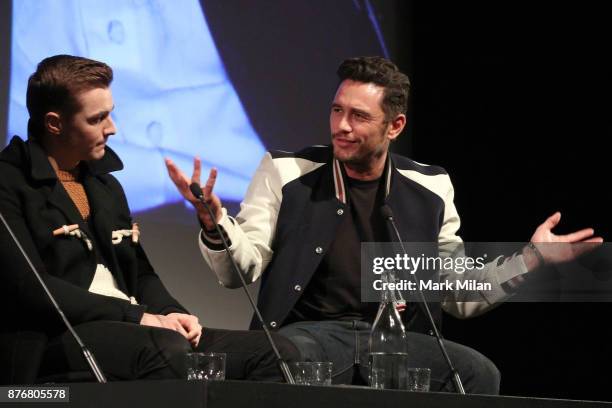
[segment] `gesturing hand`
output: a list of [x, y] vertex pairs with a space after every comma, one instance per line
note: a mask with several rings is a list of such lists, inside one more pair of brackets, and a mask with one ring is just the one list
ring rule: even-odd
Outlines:
[[[190, 183], [196, 183], [200, 184], [201, 170], [201, 160], [195, 156], [193, 171], [191, 180], [168, 158], [164, 159], [170, 177], [181, 194], [185, 199], [192, 203], [196, 209], [199, 217], [206, 230], [211, 231], [215, 228], [210, 216], [202, 203], [194, 197], [189, 188]], [[217, 173], [217, 168], [212, 168], [206, 183], [202, 188], [204, 199], [211, 209], [218, 223], [222, 215], [222, 204], [218, 196], [212, 192], [216, 181]]]
[[[591, 228], [587, 228], [565, 235], [557, 235], [552, 232], [552, 229], [557, 226], [561, 218], [561, 212], [556, 212], [537, 227], [530, 241], [535, 245], [545, 263], [557, 263], [571, 261], [575, 259], [582, 254], [593, 249], [603, 242], [603, 238], [593, 236], [595, 231]], [[539, 264], [537, 257], [525, 250], [527, 268], [532, 269]]]

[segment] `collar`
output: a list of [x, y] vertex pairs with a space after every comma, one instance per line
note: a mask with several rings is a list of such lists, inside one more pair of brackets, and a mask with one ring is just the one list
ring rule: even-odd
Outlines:
[[[345, 179], [346, 177], [345, 170], [340, 161], [333, 157], [332, 168], [333, 166], [333, 175], [336, 198], [344, 204], [347, 204], [347, 197], [345, 185]], [[385, 198], [389, 195], [391, 183], [392, 167], [392, 163], [391, 152], [388, 151], [384, 171], [382, 177], [385, 183]]]
[[[31, 139], [24, 141], [19, 136], [14, 136], [7, 147], [0, 153], [0, 160], [9, 162], [27, 169], [29, 168], [32, 178], [36, 180], [56, 180], [57, 177], [47, 157], [46, 153], [40, 144]], [[110, 147], [106, 146], [106, 151], [104, 157], [99, 160], [84, 162], [84, 166], [89, 174], [96, 175], [104, 174], [123, 169], [123, 164], [119, 157]]]

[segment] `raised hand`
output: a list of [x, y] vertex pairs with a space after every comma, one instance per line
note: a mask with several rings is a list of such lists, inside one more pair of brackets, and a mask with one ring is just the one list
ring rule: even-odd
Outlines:
[[[181, 195], [193, 205], [196, 209], [199, 217], [206, 230], [210, 231], [214, 230], [214, 225], [208, 213], [201, 202], [194, 197], [189, 188], [190, 183], [196, 183], [200, 184], [201, 170], [201, 160], [195, 156], [193, 171], [191, 180], [168, 158], [164, 159], [170, 177], [174, 183]], [[202, 188], [204, 199], [211, 209], [218, 223], [222, 215], [222, 204], [219, 198], [213, 191], [217, 176], [217, 169], [212, 167], [207, 182]]]
[[603, 242], [603, 237], [594, 237], [594, 230], [591, 228], [587, 228], [565, 235], [557, 235], [552, 232], [552, 229], [557, 226], [561, 218], [561, 212], [556, 212], [537, 227], [530, 241], [534, 244], [539, 254], [535, 254], [528, 250], [522, 251], [525, 255], [525, 261], [529, 269], [536, 267], [543, 261], [546, 263], [558, 263], [572, 261], [582, 254], [594, 249]]

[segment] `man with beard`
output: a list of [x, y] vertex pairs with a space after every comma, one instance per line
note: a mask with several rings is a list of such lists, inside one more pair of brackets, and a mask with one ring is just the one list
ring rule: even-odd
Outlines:
[[[380, 208], [385, 204], [392, 209], [403, 241], [412, 242], [458, 243], [459, 218], [453, 202], [453, 188], [447, 173], [440, 167], [424, 165], [388, 152], [390, 144], [405, 128], [409, 80], [392, 62], [378, 56], [347, 59], [338, 68], [339, 85], [329, 111], [332, 146], [312, 146], [295, 153], [273, 151], [266, 154], [255, 174], [236, 218], [229, 217], [213, 190], [217, 173], [213, 168], [203, 189], [204, 195], [229, 242], [232, 255], [248, 282], [262, 277], [258, 303], [264, 319], [269, 326], [292, 340], [306, 360], [334, 362], [334, 383], [362, 383], [367, 379], [368, 339], [378, 304], [361, 301], [360, 243], [393, 241]], [[521, 276], [544, 262], [560, 262], [559, 256], [529, 245], [519, 254], [492, 262], [476, 277], [479, 282], [492, 284], [492, 289], [478, 302], [465, 302], [450, 295], [432, 307], [434, 318], [439, 321], [442, 309], [462, 319], [479, 314], [511, 295], [509, 288], [520, 282]], [[402, 316], [406, 326], [409, 366], [431, 368], [431, 390], [454, 391], [449, 371], [432, 336], [428, 320], [417, 305], [411, 303]], [[200, 181], [200, 161], [196, 158], [191, 181], [169, 160], [165, 161], [171, 177], [184, 197], [195, 205], [202, 227], [199, 242], [203, 256], [225, 287], [236, 287], [241, 284], [233, 272], [208, 213], [189, 191], [189, 183]], [[493, 363], [476, 350], [445, 340], [449, 355], [470, 393], [497, 394], [499, 390], [500, 375]], [[592, 239], [593, 230], [587, 229], [565, 236], [556, 236], [550, 231], [560, 220], [557, 212], [536, 229], [531, 242], [572, 242]], [[259, 322], [254, 319], [250, 328], [259, 328]]]

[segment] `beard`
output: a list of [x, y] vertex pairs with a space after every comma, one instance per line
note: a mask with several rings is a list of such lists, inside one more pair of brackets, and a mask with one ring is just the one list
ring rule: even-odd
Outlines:
[[345, 149], [339, 148], [335, 145], [333, 145], [333, 152], [334, 158], [340, 162], [356, 169], [368, 169], [382, 157], [385, 155], [388, 149], [388, 143], [383, 143], [373, 146], [367, 146], [360, 142], [356, 148], [349, 151]]

